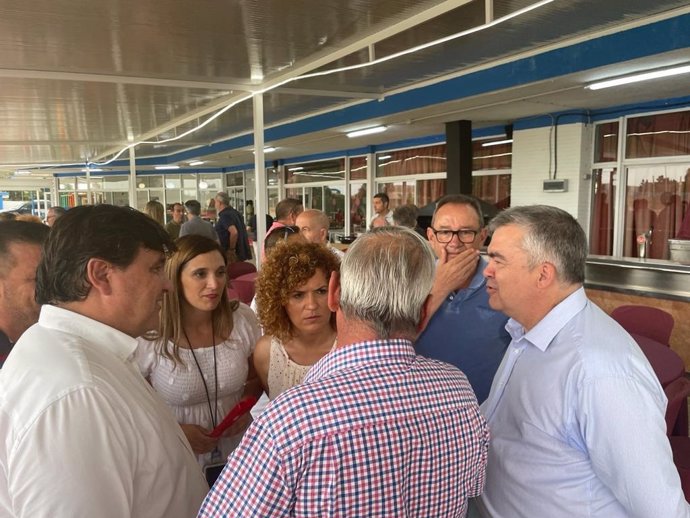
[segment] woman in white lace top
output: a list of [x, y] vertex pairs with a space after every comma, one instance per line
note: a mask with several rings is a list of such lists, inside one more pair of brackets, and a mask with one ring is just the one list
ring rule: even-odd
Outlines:
[[339, 259], [322, 244], [294, 242], [278, 244], [267, 258], [257, 278], [256, 300], [259, 318], [265, 334], [257, 343], [254, 354], [254, 366], [268, 396], [272, 400], [282, 392], [302, 381], [309, 368], [332, 349], [336, 338], [334, 315], [329, 309], [327, 301], [328, 283], [331, 273], [339, 271]]
[[178, 249], [166, 262], [166, 271], [172, 282], [172, 290], [163, 297], [160, 326], [153, 340], [140, 337], [137, 358], [142, 373], [173, 411], [201, 464], [205, 467], [225, 462], [228, 455], [238, 443], [249, 422], [248, 418], [239, 421], [217, 440], [208, 434], [245, 395], [261, 395], [261, 387], [251, 361], [253, 347], [260, 336], [260, 329], [254, 313], [246, 306], [228, 298], [226, 290], [227, 277], [225, 255], [215, 241], [201, 235], [187, 235], [176, 241]]

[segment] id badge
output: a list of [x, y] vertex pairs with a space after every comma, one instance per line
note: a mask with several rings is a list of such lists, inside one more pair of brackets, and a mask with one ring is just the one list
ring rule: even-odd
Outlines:
[[213, 487], [214, 484], [225, 466], [225, 459], [223, 459], [220, 451], [217, 447], [211, 454], [211, 458], [209, 463], [205, 464], [203, 468], [204, 474], [207, 481], [209, 487]]

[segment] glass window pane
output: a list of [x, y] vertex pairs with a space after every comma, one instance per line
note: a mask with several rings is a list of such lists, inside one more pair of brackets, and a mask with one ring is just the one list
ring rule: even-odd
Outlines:
[[510, 204], [511, 174], [485, 174], [483, 175], [475, 175], [472, 179], [472, 194], [476, 197], [500, 209], [508, 208]]
[[690, 155], [690, 111], [672, 113], [630, 118], [627, 121], [626, 146], [626, 158], [636, 158], [686, 155]]
[[354, 182], [350, 184], [350, 209], [351, 227], [350, 234], [355, 234], [366, 231], [367, 228], [366, 213], [367, 193], [366, 182]]
[[431, 173], [446, 172], [446, 144], [433, 146], [396, 151], [377, 155], [376, 173], [376, 177], [387, 177], [409, 175], [417, 175], [427, 173]]
[[505, 140], [505, 137], [496, 137], [498, 138], [472, 141], [473, 155], [472, 167], [473, 171], [482, 170], [511, 169], [512, 165], [512, 143], [507, 143], [485, 146], [485, 144], [490, 144], [491, 142]]
[[619, 122], [608, 122], [610, 123], [597, 124], [595, 132], [595, 141], [594, 162], [600, 162], [617, 161]]
[[292, 164], [286, 166], [286, 184], [321, 182], [341, 179], [344, 180], [345, 165], [344, 158], [338, 159], [300, 164]]
[[626, 211], [624, 229], [624, 255], [630, 257], [645, 257], [655, 259], [668, 259], [668, 238], [690, 239], [690, 214], [688, 214], [689, 193], [690, 163], [682, 164], [638, 166], [627, 168], [626, 203]]
[[367, 175], [368, 157], [364, 156], [365, 157], [354, 157], [350, 158], [350, 180], [366, 180]]
[[110, 191], [129, 191], [129, 175], [118, 175], [116, 176], [108, 176], [104, 178], [104, 189]]
[[439, 199], [441, 197], [445, 195], [446, 183], [446, 179], [437, 179], [433, 180], [418, 180], [416, 183], [416, 205], [420, 208]]
[[617, 168], [609, 168], [607, 169], [595, 169], [593, 172], [593, 178], [594, 190], [590, 234], [590, 253], [596, 255], [613, 255], [613, 241], [614, 217], [617, 181]]

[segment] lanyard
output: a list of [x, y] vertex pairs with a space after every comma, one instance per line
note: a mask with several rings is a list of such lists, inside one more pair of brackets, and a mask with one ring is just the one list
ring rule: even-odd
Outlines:
[[182, 330], [186, 340], [187, 340], [188, 344], [202, 381], [205, 390], [211, 421], [214, 429], [217, 425], [218, 395], [218, 384], [217, 367], [215, 335], [213, 319], [211, 323], [213, 346], [214, 378], [215, 390], [215, 407], [213, 410], [209, 390], [201, 368], [194, 352], [194, 349], [183, 326], [182, 325]]

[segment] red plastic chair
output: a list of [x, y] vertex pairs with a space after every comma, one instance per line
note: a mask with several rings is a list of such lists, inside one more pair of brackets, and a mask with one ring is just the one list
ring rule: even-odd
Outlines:
[[683, 491], [686, 501], [690, 502], [690, 437], [671, 436], [669, 439], [673, 455], [673, 460], [679, 474]]
[[227, 270], [228, 278], [233, 279], [249, 273], [256, 272], [257, 270], [255, 265], [249, 262], [243, 261], [238, 261], [240, 262], [235, 262], [228, 265]]
[[666, 345], [670, 344], [670, 338], [674, 325], [674, 320], [672, 315], [663, 310], [652, 307], [640, 305], [624, 305], [616, 308], [611, 312], [611, 317], [619, 323], [626, 331], [644, 336]]
[[257, 276], [257, 272], [251, 272], [231, 280], [231, 288], [237, 292], [239, 300], [246, 304], [250, 304], [255, 294], [255, 281]]
[[679, 430], [677, 426], [684, 404], [687, 410], [687, 399], [690, 394], [690, 380], [684, 377], [680, 377], [665, 387], [664, 391], [668, 401], [665, 417], [667, 426], [667, 436], [676, 435], [688, 437], [687, 420], [683, 419], [686, 430]]

